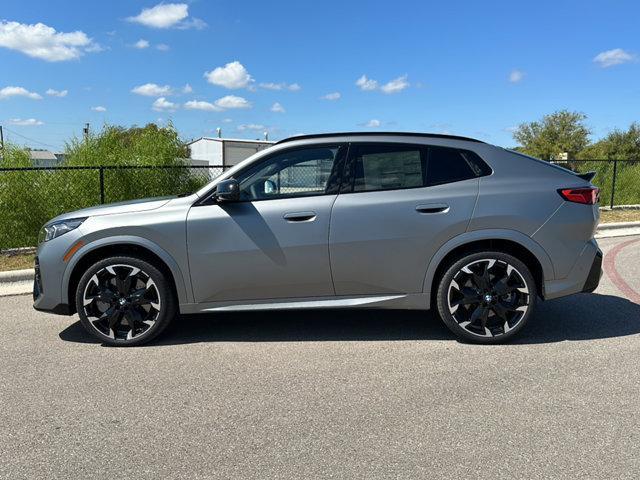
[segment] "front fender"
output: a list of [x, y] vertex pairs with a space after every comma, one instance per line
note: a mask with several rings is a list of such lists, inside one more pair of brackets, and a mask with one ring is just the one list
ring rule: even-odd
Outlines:
[[531, 252], [537, 259], [542, 267], [544, 280], [551, 280], [555, 278], [555, 274], [552, 262], [547, 252], [535, 241], [530, 237], [518, 231], [505, 229], [485, 229], [465, 232], [449, 240], [434, 254], [429, 263], [427, 268], [423, 285], [423, 293], [427, 295], [430, 299], [433, 286], [433, 281], [437, 268], [445, 257], [452, 251], [458, 247], [477, 241], [486, 240], [507, 240], [517, 243]]
[[171, 255], [155, 243], [142, 237], [127, 235], [100, 238], [86, 244], [77, 251], [70, 260], [64, 272], [62, 279], [61, 291], [63, 300], [69, 298], [69, 286], [72, 273], [75, 267], [82, 258], [89, 253], [101, 247], [122, 244], [135, 245], [146, 249], [152, 252], [164, 261], [172, 273], [175, 284], [179, 302], [181, 304], [194, 302], [187, 282], [180, 267]]

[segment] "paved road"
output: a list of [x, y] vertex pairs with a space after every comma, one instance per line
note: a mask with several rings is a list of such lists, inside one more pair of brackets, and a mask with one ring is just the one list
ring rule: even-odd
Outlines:
[[601, 240], [607, 255], [607, 275], [597, 293], [544, 303], [517, 343], [503, 346], [483, 347], [458, 343], [435, 319], [411, 312], [344, 312], [224, 314], [211, 318], [188, 318], [173, 326], [160, 344], [134, 349], [111, 349], [92, 342], [74, 319], [32, 312], [28, 296], [0, 298], [0, 478], [154, 478], [386, 478], [637, 478], [640, 467], [640, 236]]

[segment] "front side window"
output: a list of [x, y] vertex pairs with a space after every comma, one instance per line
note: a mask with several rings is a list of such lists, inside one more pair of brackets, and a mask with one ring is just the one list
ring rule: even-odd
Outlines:
[[323, 146], [290, 150], [277, 154], [240, 175], [240, 199], [248, 201], [318, 195], [327, 193], [327, 186], [336, 160], [342, 153], [344, 147], [336, 146]]
[[362, 145], [354, 146], [355, 150], [354, 159], [354, 176], [353, 191], [358, 192], [397, 189], [413, 188], [424, 186], [424, 162], [422, 150], [419, 146], [392, 145], [383, 145]]

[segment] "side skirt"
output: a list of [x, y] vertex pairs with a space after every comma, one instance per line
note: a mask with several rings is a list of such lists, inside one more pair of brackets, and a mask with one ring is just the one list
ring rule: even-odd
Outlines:
[[404, 295], [377, 295], [314, 297], [306, 298], [289, 298], [265, 299], [249, 301], [214, 302], [195, 304], [180, 304], [180, 312], [184, 314], [238, 311], [255, 311], [295, 309], [357, 308], [378, 308], [424, 310], [428, 310], [428, 297], [423, 294], [408, 294]]

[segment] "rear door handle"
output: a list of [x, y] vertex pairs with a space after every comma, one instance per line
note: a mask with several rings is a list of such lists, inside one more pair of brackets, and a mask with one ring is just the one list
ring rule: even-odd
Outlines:
[[310, 211], [306, 211], [302, 212], [295, 212], [285, 213], [283, 218], [289, 222], [310, 222], [315, 220], [316, 216], [316, 212]]
[[427, 214], [445, 213], [449, 211], [449, 205], [444, 203], [435, 203], [431, 204], [422, 204], [415, 207], [416, 211], [420, 213]]

